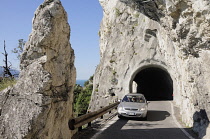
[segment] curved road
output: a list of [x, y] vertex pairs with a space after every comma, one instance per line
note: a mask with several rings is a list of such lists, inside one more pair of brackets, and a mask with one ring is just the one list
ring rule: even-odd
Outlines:
[[125, 118], [120, 120], [117, 116], [112, 119], [104, 129], [100, 132], [91, 138], [93, 139], [193, 139], [190, 135], [186, 135], [184, 130], [178, 127], [178, 125], [175, 119], [174, 120], [173, 110], [171, 106], [172, 104], [168, 101], [151, 101], [149, 104], [148, 118], [147, 121], [143, 121], [135, 119], [129, 119]]

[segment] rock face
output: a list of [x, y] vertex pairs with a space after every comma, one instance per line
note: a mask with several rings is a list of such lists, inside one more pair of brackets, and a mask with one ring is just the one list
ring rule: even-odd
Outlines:
[[67, 22], [67, 15], [60, 1], [61, 0], [45, 0], [44, 3], [39, 6], [35, 13], [35, 16], [33, 20], [33, 28], [28, 41], [25, 46], [21, 61], [21, 70], [20, 77], [16, 85], [0, 93], [0, 134], [1, 138], [6, 138], [10, 139], [15, 138], [19, 139], [24, 138], [56, 139], [60, 138], [67, 139], [71, 138], [71, 132], [68, 127], [68, 121], [72, 114], [73, 88], [76, 78], [76, 73], [74, 65], [74, 53], [69, 42], [70, 32], [70, 28]]
[[198, 133], [200, 137], [207, 137], [206, 129], [209, 125], [210, 113], [210, 30], [210, 0], [164, 0], [107, 0], [99, 0], [104, 10], [104, 16], [101, 24], [101, 28], [99, 33], [100, 37], [100, 53], [101, 57], [100, 62], [95, 72], [93, 93], [89, 109], [93, 111], [113, 101], [118, 98], [119, 100], [124, 95], [130, 92], [141, 90], [132, 82], [137, 82], [141, 88], [138, 78], [142, 78], [144, 69], [147, 73], [151, 68], [151, 71], [160, 70], [164, 72], [167, 81], [166, 85], [171, 85], [173, 100], [181, 109], [182, 121], [188, 126], [192, 126], [194, 131]]

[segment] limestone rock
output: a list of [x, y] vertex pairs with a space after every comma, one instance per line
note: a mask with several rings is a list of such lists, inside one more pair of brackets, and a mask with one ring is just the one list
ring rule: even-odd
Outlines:
[[12, 87], [0, 93], [0, 101], [1, 99], [0, 108], [0, 137], [10, 139], [15, 138], [19, 139], [24, 138], [56, 139], [61, 138], [66, 139], [70, 138], [72, 134], [68, 127], [68, 121], [72, 116], [73, 87], [76, 79], [76, 73], [74, 65], [74, 53], [69, 42], [70, 32], [70, 28], [67, 22], [67, 15], [60, 1], [61, 0], [45, 0], [44, 3], [39, 6], [35, 13], [33, 21], [33, 28], [28, 41], [25, 46], [21, 59], [21, 73], [18, 82]]
[[[206, 134], [204, 132], [207, 127], [210, 116], [210, 84], [210, 64], [209, 66], [210, 58], [210, 0], [180, 0], [176, 1], [170, 0], [153, 0], [99, 0], [104, 10], [104, 16], [102, 20], [99, 34], [100, 36], [100, 53], [101, 57], [100, 62], [95, 72], [93, 93], [89, 109], [93, 111], [114, 101], [121, 98], [126, 94], [133, 91], [133, 82], [138, 73], [144, 69], [151, 67], [159, 68], [169, 74], [172, 80], [173, 90], [173, 100], [181, 109], [182, 120], [187, 126], [199, 125], [201, 128], [194, 128], [201, 138]], [[196, 120], [201, 110], [206, 112], [206, 117], [199, 116], [203, 120]]]

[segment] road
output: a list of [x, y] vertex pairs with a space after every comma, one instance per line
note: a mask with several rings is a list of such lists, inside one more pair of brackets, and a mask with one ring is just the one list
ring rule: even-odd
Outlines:
[[174, 116], [172, 107], [171, 106], [172, 104], [168, 101], [151, 101], [149, 104], [148, 118], [147, 121], [144, 121], [136, 119], [119, 119], [117, 116], [112, 119], [101, 131], [91, 138], [94, 139], [193, 139], [183, 128], [179, 128], [179, 125]]

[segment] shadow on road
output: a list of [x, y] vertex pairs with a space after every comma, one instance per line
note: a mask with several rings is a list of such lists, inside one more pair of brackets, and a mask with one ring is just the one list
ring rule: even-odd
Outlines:
[[166, 119], [166, 118], [170, 116], [170, 113], [167, 111], [163, 111], [149, 110], [148, 112], [148, 116], [147, 121], [162, 121]]
[[[182, 129], [178, 128], [164, 128], [163, 123], [158, 121], [163, 121], [168, 118], [171, 114], [167, 111], [149, 110], [148, 113], [148, 117], [146, 121], [141, 120], [134, 118], [125, 118], [119, 119], [113, 124], [105, 130], [98, 136], [97, 135], [96, 139], [106, 139], [110, 138], [117, 139], [189, 139], [182, 131]], [[182, 128], [187, 131], [191, 131], [191, 129], [189, 128]], [[197, 139], [195, 135], [193, 139]], [[171, 120], [167, 121], [170, 122], [170, 121]]]
[[[166, 119], [166, 118], [170, 116], [170, 113], [167, 111], [161, 111], [153, 110], [149, 110], [147, 114], [147, 121], [162, 121]], [[124, 117], [121, 119], [130, 120], [137, 120], [138, 121], [143, 119], [135, 118], [130, 118]]]
[[158, 125], [154, 123], [143, 121], [137, 121], [132, 123], [131, 124], [127, 118], [122, 118], [124, 119], [119, 119], [113, 124], [101, 133], [100, 135], [92, 139], [110, 139], [108, 138], [117, 139], [190, 139], [178, 128], [157, 128]]
[[[182, 131], [178, 128], [165, 128], [147, 129], [123, 129], [119, 131], [116, 131], [116, 129], [110, 128], [108, 129], [102, 133], [100, 137], [97, 137], [97, 139], [107, 139], [111, 138], [116, 139], [189, 139], [186, 135], [182, 133]], [[112, 132], [110, 131], [108, 130], [112, 130]]]

